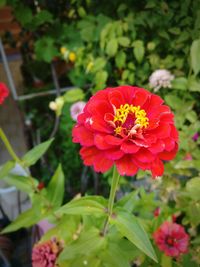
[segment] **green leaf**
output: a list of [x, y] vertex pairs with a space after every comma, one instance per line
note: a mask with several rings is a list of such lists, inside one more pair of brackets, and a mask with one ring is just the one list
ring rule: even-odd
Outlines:
[[122, 75], [122, 79], [123, 81], [127, 80], [130, 73], [130, 70], [127, 69], [123, 71]]
[[112, 38], [114, 39], [109, 40], [106, 47], [106, 53], [111, 57], [115, 56], [117, 52], [118, 48], [118, 43], [116, 38]]
[[97, 89], [103, 89], [104, 86], [106, 82], [108, 77], [108, 73], [105, 71], [98, 71], [95, 76], [95, 84], [98, 86]]
[[50, 63], [54, 57], [58, 55], [59, 54], [58, 50], [55, 45], [55, 40], [49, 37], [44, 37], [42, 38], [41, 38], [35, 42], [35, 52], [38, 60], [44, 61], [48, 63]]
[[74, 102], [81, 100], [85, 99], [84, 98], [84, 93], [82, 89], [78, 88], [73, 88], [75, 89], [72, 89], [66, 92], [63, 97], [65, 102], [69, 103]]
[[165, 96], [165, 100], [168, 105], [172, 108], [176, 110], [178, 110], [182, 107], [183, 103], [181, 99], [178, 97], [174, 95], [170, 94], [169, 94]]
[[186, 191], [188, 192], [192, 199], [199, 200], [200, 200], [200, 177], [197, 177], [193, 178], [187, 182], [186, 187]]
[[59, 163], [59, 165], [56, 171], [48, 185], [47, 190], [48, 198], [52, 205], [57, 208], [58, 207], [62, 204], [64, 194], [65, 186], [64, 188], [65, 182], [65, 180], [61, 165]]
[[3, 229], [2, 234], [7, 233], [15, 231], [23, 227], [29, 227], [33, 225], [39, 221], [40, 219], [35, 212], [35, 209], [33, 208], [30, 209], [20, 214], [15, 221], [14, 221], [5, 228]]
[[157, 262], [157, 258], [153, 248], [151, 244], [147, 234], [140, 223], [139, 223], [137, 219], [134, 215], [130, 214], [125, 211], [121, 210], [119, 210], [118, 209], [115, 220], [113, 217], [111, 220], [111, 224], [112, 222], [116, 226], [120, 233], [136, 246], [138, 248], [156, 262]]
[[11, 170], [14, 168], [15, 164], [15, 162], [13, 161], [10, 161], [6, 162], [2, 167], [1, 165], [0, 172], [0, 179], [5, 178], [5, 177], [10, 171]]
[[119, 68], [123, 68], [125, 66], [126, 60], [126, 53], [122, 52], [124, 51], [119, 51], [116, 56], [115, 59], [116, 66]]
[[199, 80], [194, 77], [196, 76], [191, 76], [188, 81], [188, 87], [190, 91], [195, 92], [200, 92], [200, 82]]
[[198, 117], [195, 111], [193, 110], [192, 110], [188, 111], [188, 113], [186, 115], [187, 120], [191, 122], [191, 123], [195, 123], [198, 119]]
[[106, 62], [105, 58], [99, 57], [95, 59], [94, 64], [92, 68], [92, 72], [96, 72], [101, 70], [105, 67], [106, 63]]
[[81, 5], [78, 9], [78, 13], [81, 18], [85, 17], [87, 13], [86, 12], [85, 10]]
[[[52, 236], [56, 236], [60, 238], [61, 239], [65, 240], [66, 243], [70, 243], [73, 239], [74, 234], [79, 230], [81, 229], [81, 216], [77, 216], [71, 215], [73, 216], [68, 215], [64, 215], [63, 217], [58, 220], [54, 226], [50, 229], [42, 236], [41, 241], [45, 241], [51, 239]], [[66, 230], [67, 228], [67, 232]]]
[[109, 248], [101, 253], [101, 258], [106, 265], [107, 267], [107, 264], [110, 264], [110, 266], [121, 267], [130, 267], [129, 261], [122, 256], [120, 252], [122, 251], [112, 248], [114, 247], [109, 247]]
[[130, 39], [127, 37], [120, 37], [118, 38], [118, 42], [121, 46], [125, 47], [128, 47], [130, 44]]
[[127, 212], [131, 213], [133, 211], [135, 204], [135, 203], [138, 198], [138, 194], [139, 190], [135, 190], [137, 191], [134, 191], [126, 195], [119, 200], [116, 204], [116, 206], [120, 206], [121, 207], [125, 210], [127, 210]]
[[34, 191], [38, 184], [38, 182], [37, 180], [30, 177], [14, 175], [13, 174], [9, 174], [6, 178], [5, 180], [9, 185], [13, 185], [20, 190], [29, 194], [34, 192]]
[[175, 35], [180, 35], [181, 33], [180, 28], [176, 27], [175, 27], [168, 29], [169, 32]]
[[48, 11], [47, 10], [43, 10], [41, 11], [34, 16], [33, 21], [34, 25], [38, 27], [39, 26], [45, 23], [51, 23], [53, 22], [53, 18], [52, 14]]
[[178, 78], [174, 78], [176, 79], [172, 80], [171, 85], [172, 83], [172, 88], [175, 89], [183, 90], [187, 90], [188, 86], [188, 80], [184, 77], [180, 77]]
[[74, 199], [60, 208], [55, 212], [59, 215], [66, 214], [72, 214], [77, 215], [75, 214], [82, 215], [87, 215], [94, 214], [92, 215], [100, 214], [104, 216], [106, 215], [106, 211], [107, 203], [104, 198], [100, 197], [94, 197], [96, 196], [90, 197], [86, 196], [78, 199]]
[[140, 63], [141, 63], [144, 57], [145, 49], [144, 50], [144, 45], [143, 41], [139, 40], [133, 42], [133, 48], [134, 46], [133, 52], [135, 57], [139, 64]]
[[29, 7], [24, 5], [25, 4], [19, 3], [17, 7], [14, 11], [16, 19], [25, 27], [26, 25], [32, 21], [33, 17], [32, 11]]
[[35, 147], [26, 153], [22, 159], [24, 165], [28, 167], [34, 165], [41, 157], [47, 150], [53, 141], [54, 140], [53, 138], [40, 144]]
[[174, 166], [175, 169], [185, 169], [194, 168], [194, 164], [193, 160], [180, 160], [182, 161], [178, 161]]
[[105, 247], [106, 241], [105, 236], [104, 238], [101, 234], [100, 236], [100, 230], [95, 228], [91, 228], [91, 229], [81, 233], [80, 237], [74, 242], [73, 242], [70, 244], [65, 246], [64, 250], [62, 252], [59, 257], [59, 261], [63, 261], [63, 260], [76, 258], [79, 255], [84, 255], [86, 256], [98, 251]]
[[200, 69], [200, 39], [196, 39], [198, 40], [194, 40], [191, 46], [190, 52], [191, 62], [191, 66], [194, 72], [195, 76], [199, 73]]

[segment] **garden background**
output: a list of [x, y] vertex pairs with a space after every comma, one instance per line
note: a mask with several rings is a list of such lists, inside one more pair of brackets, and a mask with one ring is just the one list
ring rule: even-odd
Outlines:
[[[165, 221], [173, 217], [177, 224], [182, 225], [190, 236], [189, 252], [179, 258], [170, 257], [160, 252], [153, 241], [152, 242], [160, 263], [155, 263], [136, 248], [125, 242], [118, 247], [110, 248], [114, 256], [106, 254], [98, 258], [97, 256], [104, 247], [98, 246], [94, 249], [84, 240], [85, 236], [81, 236], [81, 244], [72, 240], [69, 256], [65, 247], [60, 266], [114, 266], [188, 266], [200, 266], [200, 239], [199, 235], [200, 213], [200, 146], [200, 106], [199, 102], [200, 92], [200, 4], [199, 0], [169, 1], [100, 1], [82, 0], [60, 1], [27, 1], [9, 0], [0, 2], [12, 8], [14, 19], [18, 24], [20, 30], [16, 35], [6, 31], [1, 36], [5, 49], [15, 52], [19, 50], [22, 61], [21, 72], [23, 79], [22, 94], [29, 97], [16, 101], [22, 116], [27, 148], [31, 148], [53, 137], [53, 142], [49, 142], [43, 152], [47, 151], [40, 160], [33, 160], [28, 166], [32, 176], [37, 180], [43, 191], [51, 187], [51, 178], [60, 163], [62, 166], [64, 181], [63, 199], [55, 203], [56, 207], [80, 196], [101, 195], [108, 198], [112, 178], [112, 170], [103, 174], [97, 173], [90, 167], [84, 166], [79, 155], [80, 145], [72, 143], [72, 129], [77, 121], [73, 116], [72, 105], [78, 101], [87, 102], [89, 98], [101, 89], [127, 84], [142, 87], [162, 97], [175, 115], [175, 124], [179, 133], [179, 150], [174, 160], [165, 162], [165, 170], [162, 177], [153, 179], [150, 172], [140, 170], [135, 176], [125, 176], [120, 178], [120, 185], [117, 191], [117, 200], [122, 199], [120, 205], [126, 206], [127, 210], [142, 220], [151, 240], [153, 232]], [[10, 183], [29, 194], [33, 203], [38, 203], [28, 185], [21, 184], [10, 178]], [[70, 217], [67, 226], [70, 233], [66, 240], [70, 239], [82, 219]], [[32, 221], [22, 221], [7, 230], [11, 231], [36, 224], [41, 218], [33, 219], [36, 214], [32, 214]], [[162, 73], [156, 76], [156, 85], [150, 77], [156, 70], [165, 70], [168, 79], [166, 84]], [[50, 238], [51, 233], [47, 232], [43, 240]], [[86, 246], [88, 255], [85, 260], [84, 246]], [[55, 88], [55, 95], [47, 93]], [[93, 222], [88, 222], [87, 227], [92, 228]], [[6, 165], [7, 172], [14, 166]], [[56, 222], [50, 217], [51, 224]], [[2, 177], [8, 182], [9, 178]], [[76, 259], [78, 254], [80, 259]]]

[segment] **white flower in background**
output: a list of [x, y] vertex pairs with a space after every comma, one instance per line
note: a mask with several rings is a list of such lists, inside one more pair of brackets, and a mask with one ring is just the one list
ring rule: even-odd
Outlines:
[[71, 116], [74, 121], [77, 121], [77, 118], [79, 114], [83, 112], [84, 106], [85, 108], [86, 103], [82, 101], [79, 101], [75, 103], [70, 107], [70, 112]]
[[154, 89], [154, 92], [158, 91], [161, 87], [166, 88], [171, 88], [171, 81], [175, 78], [174, 75], [171, 74], [170, 71], [164, 69], [160, 69], [153, 72], [149, 78], [149, 81], [150, 87]]

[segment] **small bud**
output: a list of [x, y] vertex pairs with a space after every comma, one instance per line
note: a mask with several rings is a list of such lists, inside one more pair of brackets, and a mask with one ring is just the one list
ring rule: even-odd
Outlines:
[[49, 108], [54, 111], [58, 110], [57, 109], [57, 105], [55, 101], [51, 101], [49, 104]]

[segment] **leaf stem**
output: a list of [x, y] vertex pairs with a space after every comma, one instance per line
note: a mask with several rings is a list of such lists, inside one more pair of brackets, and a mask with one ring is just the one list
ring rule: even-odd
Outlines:
[[21, 163], [21, 161], [14, 151], [11, 145], [2, 129], [1, 127], [0, 129], [0, 137], [2, 140], [8, 151], [10, 155], [16, 162]]
[[109, 222], [109, 218], [111, 217], [113, 212], [113, 208], [116, 192], [119, 181], [120, 176], [116, 168], [116, 166], [114, 166], [112, 180], [111, 184], [111, 188], [109, 197], [108, 206], [108, 217], [107, 217], [105, 222], [104, 225], [102, 233], [104, 237], [105, 235], [106, 234]]

